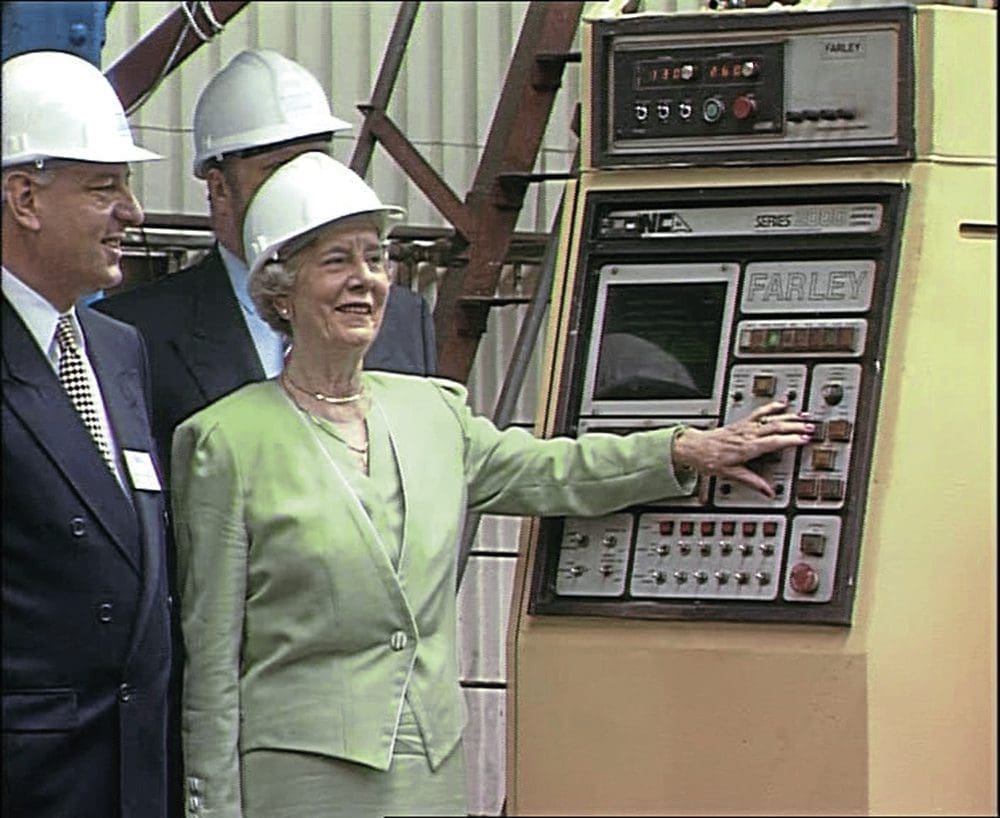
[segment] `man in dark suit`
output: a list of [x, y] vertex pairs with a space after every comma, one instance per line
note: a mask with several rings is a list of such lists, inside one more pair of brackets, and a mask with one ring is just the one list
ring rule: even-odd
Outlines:
[[3, 65], [2, 356], [2, 697], [2, 815], [20, 818], [164, 818], [167, 799], [166, 740], [168, 677], [171, 663], [164, 499], [150, 426], [147, 363], [142, 341], [134, 328], [75, 304], [83, 294], [119, 283], [123, 231], [142, 222], [143, 214], [129, 186], [129, 162], [160, 158], [134, 144], [118, 97], [98, 69], [71, 54], [37, 52], [13, 57]]
[[[284, 341], [258, 316], [247, 292], [247, 272], [241, 225], [251, 197], [275, 168], [306, 151], [327, 151], [333, 133], [351, 127], [332, 115], [323, 87], [305, 68], [271, 50], [249, 50], [240, 53], [211, 79], [198, 98], [194, 115], [194, 175], [206, 181], [211, 222], [218, 243], [201, 261], [179, 273], [95, 303], [96, 309], [135, 325], [143, 334], [149, 347], [153, 380], [154, 435], [167, 471], [174, 427], [197, 410], [245, 384], [274, 376], [281, 368]], [[437, 367], [432, 317], [425, 299], [403, 287], [392, 286], [380, 334], [365, 361], [366, 368], [434, 375]]]

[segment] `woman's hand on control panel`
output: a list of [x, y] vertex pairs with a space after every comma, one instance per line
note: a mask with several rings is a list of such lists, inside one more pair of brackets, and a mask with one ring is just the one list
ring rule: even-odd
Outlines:
[[675, 467], [687, 467], [705, 475], [727, 478], [744, 484], [769, 497], [775, 496], [771, 484], [745, 464], [749, 461], [792, 446], [799, 446], [809, 442], [815, 427], [803, 413], [787, 413], [787, 402], [782, 399], [757, 408], [747, 417], [714, 429], [702, 430], [689, 427], [673, 439], [673, 459]]

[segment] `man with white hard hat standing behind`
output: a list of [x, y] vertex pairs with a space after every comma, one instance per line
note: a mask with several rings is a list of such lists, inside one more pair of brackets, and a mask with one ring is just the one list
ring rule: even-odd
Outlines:
[[112, 87], [97, 68], [74, 55], [36, 51], [3, 62], [2, 127], [2, 451], [2, 687], [3, 713], [2, 814], [16, 818], [164, 818], [167, 804], [166, 740], [168, 679], [171, 663], [164, 499], [150, 426], [147, 360], [142, 340], [134, 328], [76, 304], [84, 294], [119, 284], [124, 230], [142, 223], [143, 213], [129, 186], [129, 163], [161, 158], [134, 144], [123, 109]]
[[[248, 273], [241, 225], [250, 200], [262, 182], [279, 166], [306, 151], [328, 151], [332, 135], [351, 126], [333, 115], [326, 95], [317, 79], [301, 65], [271, 50], [247, 50], [238, 54], [210, 80], [199, 96], [194, 113], [194, 175], [206, 181], [211, 223], [218, 243], [203, 259], [191, 267], [147, 285], [98, 301], [95, 308], [135, 325], [145, 336], [150, 350], [153, 385], [154, 431], [161, 456], [168, 471], [172, 432], [178, 423], [209, 403], [250, 382], [272, 377], [280, 371], [284, 351], [282, 338], [257, 315], [246, 286]], [[418, 374], [434, 374], [437, 368], [431, 312], [422, 296], [393, 285], [380, 334], [365, 361], [367, 368]]]

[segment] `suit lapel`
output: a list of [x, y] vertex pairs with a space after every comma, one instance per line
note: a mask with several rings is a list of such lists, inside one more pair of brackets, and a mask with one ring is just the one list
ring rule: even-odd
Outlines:
[[[123, 556], [136, 571], [140, 571], [139, 556], [131, 546], [136, 525], [134, 513], [121, 488], [104, 463], [98, 450], [54, 372], [14, 309], [3, 299], [4, 401], [19, 418], [83, 502], [91, 509]], [[114, 347], [104, 350], [105, 355], [115, 355]], [[97, 351], [89, 357], [93, 360], [103, 353]]]
[[253, 342], [220, 255], [216, 246], [208, 255], [193, 278], [194, 284], [191, 291], [191, 325], [175, 337], [173, 341], [182, 358], [186, 362], [206, 401], [214, 400], [219, 395], [228, 393], [249, 382], [263, 380], [265, 375]]

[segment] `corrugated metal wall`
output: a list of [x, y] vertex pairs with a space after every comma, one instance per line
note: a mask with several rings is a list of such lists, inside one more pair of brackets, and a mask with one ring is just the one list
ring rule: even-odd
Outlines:
[[[141, 144], [166, 156], [166, 161], [134, 165], [134, 188], [148, 213], [208, 214], [203, 185], [191, 175], [191, 119], [196, 98], [210, 76], [244, 48], [273, 48], [304, 65], [317, 76], [330, 95], [335, 113], [360, 128], [361, 118], [355, 106], [369, 98], [399, 6], [396, 2], [253, 2], [228, 23], [225, 29], [169, 76], [130, 120]], [[528, 2], [426, 2], [421, 5], [389, 110], [390, 116], [462, 199], [474, 175]], [[463, 676], [471, 719], [465, 737], [470, 811], [476, 815], [499, 815], [505, 790], [506, 635], [520, 520], [485, 516], [482, 521], [460, 594], [460, 636]], [[526, 306], [494, 309], [468, 385], [473, 408], [491, 415]], [[383, 151], [376, 149], [367, 177], [384, 200], [406, 207], [409, 225], [440, 227], [448, 225]], [[164, 2], [116, 2], [109, 16], [102, 66], [107, 67], [177, 5]], [[535, 171], [563, 171], [569, 167], [576, 141], [568, 128], [578, 96], [577, 67], [569, 65], [551, 119]], [[548, 182], [529, 189], [518, 225], [518, 230], [548, 232], [559, 201], [561, 184]], [[539, 389], [540, 343], [536, 350], [512, 423], [531, 428]], [[355, 134], [337, 135], [333, 153], [344, 162], [350, 158]]]

